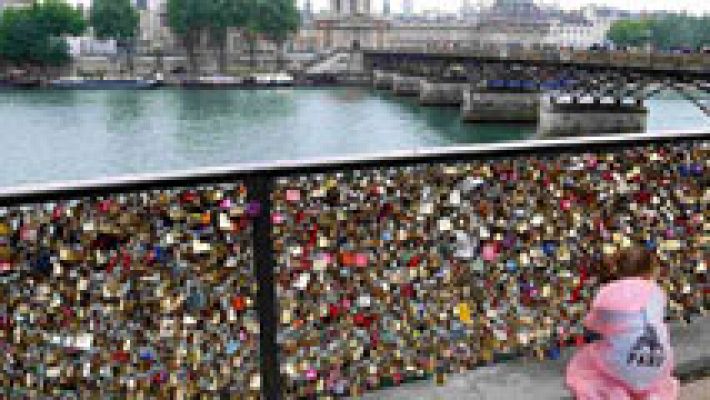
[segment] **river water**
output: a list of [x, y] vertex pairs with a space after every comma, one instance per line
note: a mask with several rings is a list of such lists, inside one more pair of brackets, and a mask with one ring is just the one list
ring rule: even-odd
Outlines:
[[[457, 108], [422, 108], [412, 99], [402, 99], [365, 89], [338, 88], [334, 89], [306, 89], [189, 91], [170, 89], [149, 91], [0, 91], [0, 186], [11, 186], [29, 183], [71, 180], [232, 164], [243, 162], [324, 157], [463, 144], [525, 139], [535, 136], [536, 126], [494, 124], [474, 125], [461, 123]], [[649, 130], [697, 129], [710, 127], [710, 120], [689, 102], [673, 97], [650, 100]]]

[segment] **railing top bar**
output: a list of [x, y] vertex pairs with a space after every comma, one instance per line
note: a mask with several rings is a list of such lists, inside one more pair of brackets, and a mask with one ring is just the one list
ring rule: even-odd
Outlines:
[[159, 173], [139, 174], [117, 177], [75, 181], [33, 184], [14, 187], [0, 188], [0, 206], [13, 204], [120, 192], [224, 182], [228, 180], [244, 180], [262, 176], [284, 176], [302, 173], [314, 173], [380, 166], [384, 167], [427, 162], [455, 161], [536, 153], [554, 153], [564, 151], [593, 151], [600, 148], [621, 147], [628, 143], [637, 144], [689, 140], [710, 140], [710, 130], [666, 131], [640, 134], [606, 135], [553, 139], [516, 141], [477, 145], [428, 148], [305, 160], [259, 162]]

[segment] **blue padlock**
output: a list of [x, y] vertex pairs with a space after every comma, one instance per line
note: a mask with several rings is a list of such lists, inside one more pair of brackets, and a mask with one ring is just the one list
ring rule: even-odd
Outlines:
[[555, 255], [556, 250], [556, 246], [555, 242], [547, 241], [543, 243], [542, 249], [546, 256], [551, 257]]

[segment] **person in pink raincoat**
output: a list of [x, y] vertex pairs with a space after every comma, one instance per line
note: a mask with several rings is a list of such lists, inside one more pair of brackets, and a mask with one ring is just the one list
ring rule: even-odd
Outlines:
[[674, 400], [678, 398], [679, 382], [672, 376], [673, 362], [673, 353], [670, 345], [668, 329], [664, 322], [666, 295], [653, 279], [656, 272], [654, 254], [642, 247], [633, 247], [622, 251], [614, 263], [612, 275], [617, 279], [601, 287], [584, 322], [586, 328], [601, 335], [602, 339], [579, 349], [567, 367], [566, 384], [577, 400]]

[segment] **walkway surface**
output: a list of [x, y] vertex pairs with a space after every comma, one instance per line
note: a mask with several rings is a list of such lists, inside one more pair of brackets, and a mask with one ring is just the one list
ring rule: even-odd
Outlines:
[[[481, 368], [460, 375], [451, 375], [443, 386], [438, 386], [431, 382], [417, 382], [368, 394], [362, 397], [368, 400], [380, 399], [397, 400], [478, 400], [537, 399], [571, 399], [569, 392], [565, 389], [563, 378], [565, 366], [574, 352], [568, 348], [559, 360], [551, 361], [518, 360], [494, 366]], [[683, 375], [689, 371], [710, 370], [710, 317], [705, 317], [685, 326], [677, 325], [672, 326], [671, 335], [679, 374]], [[710, 400], [710, 380], [704, 379], [684, 385], [681, 394], [681, 400]]]
[[680, 400], [705, 400], [710, 399], [710, 379], [707, 379], [699, 381], [693, 382], [683, 386], [681, 392]]

